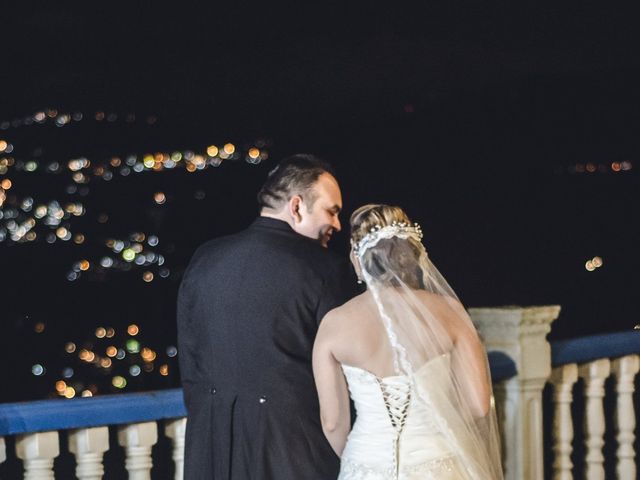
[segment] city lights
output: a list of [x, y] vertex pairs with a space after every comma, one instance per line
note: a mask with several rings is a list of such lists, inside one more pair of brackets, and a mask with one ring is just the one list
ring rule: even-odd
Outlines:
[[[99, 110], [93, 112], [67, 111], [56, 108], [46, 108], [22, 117], [0, 122], [0, 129], [8, 132], [0, 141], [0, 184], [0, 243], [14, 244], [41, 243], [53, 246], [62, 246], [66, 242], [91, 249], [104, 240], [95, 235], [84, 222], [80, 233], [76, 219], [87, 214], [87, 207], [78, 198], [91, 196], [94, 190], [89, 187], [95, 182], [110, 182], [115, 176], [149, 175], [156, 172], [184, 170], [193, 173], [220, 166], [223, 160], [236, 161], [244, 158], [248, 164], [257, 164], [269, 158], [264, 146], [269, 142], [260, 139], [248, 144], [253, 146], [242, 147], [237, 143], [229, 141], [206, 145], [202, 151], [191, 149], [118, 154], [95, 157], [84, 154], [74, 155], [70, 158], [50, 158], [42, 155], [42, 147], [35, 148], [30, 155], [22, 147], [15, 152], [11, 137], [13, 129], [25, 127], [38, 128], [47, 123], [63, 130], [78, 128], [73, 125], [120, 123], [131, 126], [137, 123], [153, 126], [158, 123], [158, 117], [152, 114], [139, 115], [134, 112], [118, 112]], [[62, 278], [75, 282], [84, 278], [96, 281], [104, 281], [110, 272], [132, 272], [132, 267], [144, 269], [140, 274], [145, 284], [169, 278], [169, 268], [154, 269], [164, 263], [166, 252], [148, 251], [159, 245], [158, 236], [150, 234], [144, 249], [140, 244], [146, 240], [118, 240], [112, 250], [118, 257], [101, 254], [75, 261]], [[76, 196], [65, 204], [53, 198], [45, 202], [37, 198], [14, 193], [17, 176], [34, 173], [53, 176], [57, 179], [66, 179], [66, 186], [59, 186], [59, 195]], [[175, 191], [156, 191], [152, 196], [154, 205], [164, 205], [177, 199]], [[107, 212], [93, 213], [98, 224], [108, 225], [111, 216]], [[200, 188], [188, 196], [200, 200], [205, 198], [206, 192]]]

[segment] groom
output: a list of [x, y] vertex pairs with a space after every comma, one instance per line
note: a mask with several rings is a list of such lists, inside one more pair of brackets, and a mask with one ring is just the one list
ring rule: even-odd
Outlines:
[[188, 415], [185, 454], [185, 479], [190, 480], [267, 480], [336, 479], [340, 462], [322, 433], [318, 402], [311, 367], [311, 351], [319, 322], [328, 311], [346, 301], [354, 292], [352, 275], [344, 262], [325, 248], [334, 233], [341, 229], [338, 216], [342, 207], [341, 192], [330, 166], [313, 156], [300, 154], [286, 158], [270, 173], [258, 196], [260, 215], [245, 231], [207, 242], [196, 251], [184, 276], [178, 296], [178, 328], [180, 369]]

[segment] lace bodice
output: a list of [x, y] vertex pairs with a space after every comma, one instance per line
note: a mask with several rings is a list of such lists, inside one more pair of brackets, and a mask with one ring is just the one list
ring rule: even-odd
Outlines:
[[[393, 479], [402, 480], [425, 479], [464, 479], [457, 467], [453, 452], [441, 430], [436, 413], [429, 403], [428, 396], [423, 393], [430, 388], [447, 388], [443, 385], [438, 385], [438, 381], [449, 368], [450, 355], [442, 355], [427, 362], [411, 378], [407, 376], [391, 376], [381, 378], [363, 369], [346, 365], [342, 366], [357, 413], [357, 419], [349, 436], [342, 457], [340, 480], [382, 480]], [[423, 390], [419, 396], [415, 393], [415, 388]]]

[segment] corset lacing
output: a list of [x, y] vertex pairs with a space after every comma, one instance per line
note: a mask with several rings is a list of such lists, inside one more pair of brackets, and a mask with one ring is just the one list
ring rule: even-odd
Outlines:
[[411, 398], [411, 384], [408, 382], [389, 384], [378, 378], [376, 379], [381, 390], [384, 403], [392, 425], [396, 433], [393, 442], [394, 462], [393, 468], [394, 472], [394, 479], [398, 479], [400, 466], [399, 463], [399, 447], [400, 437], [404, 428], [407, 416]]

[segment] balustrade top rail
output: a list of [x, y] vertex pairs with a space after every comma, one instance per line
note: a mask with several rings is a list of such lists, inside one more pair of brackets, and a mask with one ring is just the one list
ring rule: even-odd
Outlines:
[[[42, 431], [64, 430], [107, 425], [127, 424], [186, 416], [186, 410], [183, 402], [182, 389], [173, 389], [142, 393], [120, 394], [66, 400], [46, 400], [0, 404], [0, 436]], [[498, 381], [515, 376], [517, 372], [515, 364], [512, 359], [502, 352], [489, 352], [489, 360], [493, 381]]]
[[186, 416], [186, 410], [183, 403], [182, 388], [142, 393], [120, 394], [66, 400], [42, 400], [38, 401], [0, 404], [0, 436], [42, 431], [62, 430], [106, 425], [125, 424]]
[[551, 342], [552, 367], [573, 363], [581, 364], [602, 358], [617, 358], [632, 354], [636, 354], [640, 353], [640, 331], [631, 331], [619, 332], [581, 337], [567, 340]]

